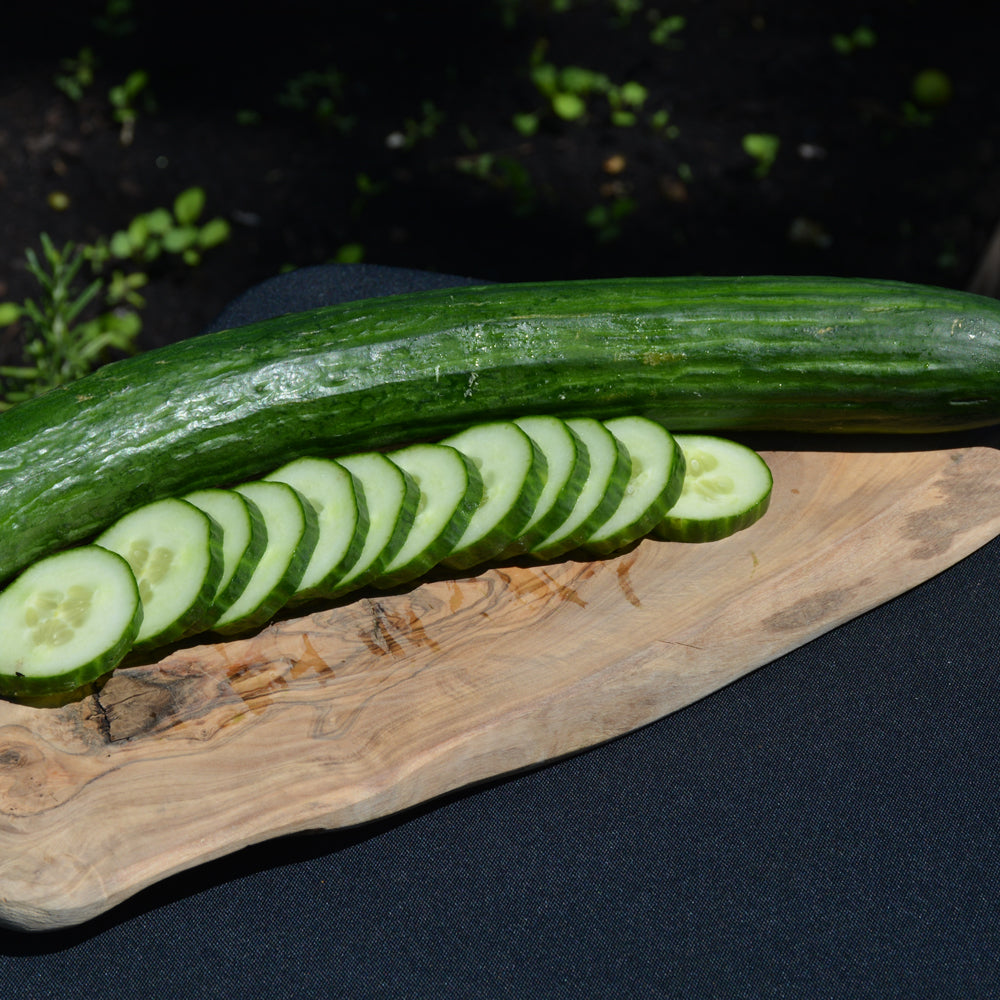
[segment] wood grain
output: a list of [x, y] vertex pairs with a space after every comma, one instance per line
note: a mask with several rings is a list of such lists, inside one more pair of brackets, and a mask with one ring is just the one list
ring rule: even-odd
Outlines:
[[988, 435], [916, 443], [904, 451], [830, 443], [828, 450], [762, 449], [775, 475], [772, 508], [757, 526], [721, 542], [690, 546], [650, 541], [610, 560], [494, 568], [469, 578], [434, 580], [403, 592], [375, 595], [276, 623], [251, 639], [178, 648], [158, 662], [120, 668], [97, 694], [58, 708], [0, 703], [0, 923], [24, 929], [47, 929], [85, 922], [160, 879], [253, 843], [285, 834], [364, 823], [461, 787], [572, 753], [661, 718], [941, 571], [1000, 533], [1000, 455]]

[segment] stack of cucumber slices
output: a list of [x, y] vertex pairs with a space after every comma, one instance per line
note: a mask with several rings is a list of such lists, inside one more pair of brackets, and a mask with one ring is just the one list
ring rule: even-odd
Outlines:
[[512, 558], [551, 561], [574, 551], [596, 558], [620, 551], [643, 537], [702, 542], [721, 539], [754, 523], [767, 509], [773, 480], [764, 459], [744, 445], [707, 435], [671, 435], [658, 423], [636, 415], [603, 420], [538, 415], [474, 425], [441, 441], [327, 459], [299, 458], [256, 481], [158, 500], [125, 514], [92, 542], [50, 555], [29, 567], [0, 594], [0, 695], [28, 697], [73, 691], [106, 675], [132, 650], [145, 651], [208, 631], [231, 636], [258, 629], [285, 607], [316, 599], [333, 600], [366, 588], [391, 589], [417, 580], [436, 567], [458, 572]]

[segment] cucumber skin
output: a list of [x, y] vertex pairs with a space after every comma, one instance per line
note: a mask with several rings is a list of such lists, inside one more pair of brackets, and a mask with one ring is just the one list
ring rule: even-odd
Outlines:
[[48, 552], [95, 535], [123, 512], [162, 497], [258, 476], [300, 455], [328, 455], [443, 436], [471, 424], [533, 412], [608, 417], [635, 412], [658, 420], [671, 430], [924, 433], [986, 426], [1000, 422], [1000, 302], [982, 296], [898, 282], [810, 277], [612, 279], [454, 288], [357, 301], [200, 336], [111, 364], [82, 379], [21, 404], [0, 417], [0, 583]]

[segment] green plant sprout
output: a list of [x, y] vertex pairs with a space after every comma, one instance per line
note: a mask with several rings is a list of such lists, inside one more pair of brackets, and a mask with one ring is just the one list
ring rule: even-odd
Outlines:
[[585, 218], [586, 224], [594, 230], [599, 242], [610, 242], [619, 238], [622, 234], [623, 222], [637, 211], [637, 205], [635, 200], [622, 194], [610, 202], [597, 204], [587, 211]]
[[149, 76], [145, 70], [136, 70], [129, 74], [123, 83], [111, 88], [108, 95], [113, 111], [114, 120], [120, 124], [119, 141], [124, 146], [129, 146], [134, 138], [135, 128], [139, 115], [139, 103], [145, 112], [153, 111], [154, 103], [149, 88]]
[[856, 27], [851, 33], [835, 33], [831, 38], [831, 45], [838, 54], [848, 56], [859, 50], [873, 49], [877, 42], [877, 36], [873, 29], [863, 25]]
[[522, 216], [530, 215], [537, 207], [538, 193], [527, 168], [518, 160], [511, 156], [484, 152], [461, 157], [454, 162], [458, 170], [488, 184], [497, 190], [507, 193], [511, 198], [515, 215]]
[[163, 253], [178, 255], [186, 264], [193, 266], [199, 263], [204, 252], [227, 241], [230, 235], [230, 224], [220, 216], [202, 224], [200, 220], [206, 203], [206, 193], [201, 187], [192, 187], [181, 192], [175, 199], [171, 210], [162, 207], [136, 216], [125, 229], [117, 231], [108, 239], [100, 239], [84, 251], [93, 264], [101, 266], [111, 259], [141, 263], [153, 262]]
[[133, 16], [133, 5], [132, 0], [107, 0], [104, 12], [93, 19], [94, 26], [104, 34], [110, 37], [122, 38], [134, 33], [138, 24]]
[[744, 152], [755, 160], [756, 164], [754, 173], [757, 178], [763, 179], [769, 174], [777, 157], [780, 146], [780, 140], [778, 136], [767, 133], [749, 133], [743, 136], [742, 145]]
[[649, 36], [652, 43], [659, 46], [676, 49], [680, 48], [682, 44], [676, 36], [686, 27], [687, 22], [685, 16], [677, 15], [662, 17], [655, 14]]
[[83, 312], [100, 295], [104, 283], [99, 277], [79, 289], [78, 275], [85, 258], [83, 248], [69, 243], [59, 249], [44, 232], [41, 237], [42, 259], [32, 248], [26, 251], [27, 267], [40, 286], [39, 300], [26, 299], [23, 304], [7, 303], [0, 304], [0, 320], [9, 324], [20, 321], [24, 327], [26, 342], [24, 350], [26, 364], [18, 366], [0, 366], [0, 381], [5, 391], [0, 403], [0, 409], [8, 409], [15, 404], [81, 377], [102, 362], [110, 351], [131, 352], [142, 324], [134, 310], [113, 307], [90, 319], [82, 319]]
[[344, 113], [341, 109], [344, 99], [344, 77], [335, 67], [330, 66], [321, 71], [314, 70], [306, 71], [287, 81], [283, 90], [277, 97], [277, 103], [281, 106], [294, 111], [311, 114], [317, 122], [334, 127], [345, 135], [354, 128], [357, 119]]
[[82, 47], [75, 57], [67, 58], [60, 61], [60, 72], [55, 75], [54, 82], [57, 88], [73, 101], [78, 103], [83, 98], [85, 91], [94, 84], [96, 70], [98, 63], [93, 50], [89, 47]]
[[[21, 324], [25, 342], [25, 364], [0, 367], [0, 410], [55, 387], [72, 381], [103, 362], [109, 351], [132, 352], [142, 327], [141, 312], [146, 304], [142, 291], [150, 279], [143, 266], [165, 253], [176, 255], [190, 265], [199, 263], [204, 252], [230, 238], [229, 224], [219, 217], [200, 225], [206, 193], [195, 186], [178, 194], [171, 210], [161, 208], [136, 216], [126, 228], [90, 244], [67, 244], [59, 249], [45, 232], [40, 236], [41, 257], [30, 247], [26, 252], [27, 267], [40, 289], [37, 299], [0, 303], [0, 328]], [[80, 271], [87, 262], [94, 277], [84, 285]]]
[[[532, 55], [530, 75], [536, 89], [546, 100], [551, 111], [561, 120], [571, 122], [579, 121], [586, 117], [590, 109], [590, 102], [593, 97], [603, 97], [607, 103], [612, 123], [623, 127], [635, 125], [638, 113], [649, 96], [647, 89], [636, 81], [614, 84], [606, 74], [577, 65], [557, 66], [543, 59], [544, 42], [537, 45]], [[540, 112], [535, 111], [514, 115], [513, 126], [523, 135], [530, 136], [536, 133], [540, 124]]]

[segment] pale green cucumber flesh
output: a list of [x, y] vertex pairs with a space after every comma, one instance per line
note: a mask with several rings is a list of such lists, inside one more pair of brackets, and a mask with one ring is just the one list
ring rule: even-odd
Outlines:
[[530, 553], [533, 557], [544, 560], [554, 560], [580, 547], [600, 525], [604, 524], [618, 507], [630, 479], [631, 461], [627, 450], [601, 422], [593, 418], [569, 418], [566, 423], [582, 441], [588, 452], [589, 465], [587, 478], [573, 508], [565, 520], [545, 538], [531, 546]]
[[381, 452], [363, 452], [336, 459], [353, 475], [359, 495], [363, 497], [368, 516], [368, 523], [361, 552], [353, 564], [347, 567], [339, 579], [330, 588], [327, 597], [338, 597], [367, 585], [378, 578], [403, 545], [419, 504], [419, 490], [415, 481]]
[[511, 558], [525, 553], [545, 539], [570, 516], [587, 482], [590, 465], [589, 454], [583, 441], [566, 421], [550, 415], [530, 415], [513, 421], [529, 436], [546, 458], [546, 480], [533, 513], [515, 540], [502, 554], [503, 558]]
[[710, 435], [685, 435], [674, 435], [686, 458], [686, 472], [681, 495], [653, 531], [656, 536], [669, 541], [700, 542], [720, 540], [757, 522], [768, 509], [773, 485], [772, 475], [764, 459], [754, 450], [740, 443]]
[[588, 551], [599, 554], [610, 554], [623, 548], [648, 534], [663, 518], [676, 501], [682, 490], [685, 462], [683, 453], [670, 433], [658, 423], [640, 416], [627, 416], [604, 421], [606, 427], [627, 450], [631, 461], [630, 477], [621, 501], [609, 518], [591, 534], [583, 545]]
[[454, 448], [441, 444], [426, 443], [415, 445], [389, 453], [388, 457], [412, 479], [419, 489], [419, 502], [403, 545], [372, 583], [379, 588], [393, 587], [412, 580], [434, 567], [451, 551], [465, 530], [482, 497], [483, 485], [479, 471], [468, 457]]
[[512, 421], [496, 421], [473, 426], [443, 441], [468, 456], [480, 473], [483, 483], [482, 499], [450, 554], [442, 561], [452, 569], [466, 569], [494, 558], [504, 551], [520, 533], [534, 510], [545, 483], [546, 471], [545, 456], [528, 435]]
[[131, 649], [142, 623], [142, 604], [135, 578], [127, 562], [116, 553], [95, 545], [76, 547], [38, 561], [17, 577], [0, 595], [0, 694], [11, 697], [34, 697], [76, 690], [111, 671]]
[[136, 578], [143, 607], [143, 620], [135, 645], [149, 647], [171, 641], [201, 628], [208, 619], [210, 607], [223, 571], [223, 546], [221, 529], [214, 520], [192, 504], [177, 497], [149, 503], [124, 515], [96, 539], [96, 544], [119, 554], [129, 563]]
[[[254, 502], [233, 490], [210, 488], [189, 493], [183, 498], [203, 511], [219, 524], [222, 530], [223, 570], [216, 592], [211, 601], [212, 614], [216, 614], [233, 603], [248, 583], [266, 547], [267, 531], [261, 512]], [[205, 628], [212, 622], [207, 619]]]
[[346, 569], [354, 565], [362, 551], [368, 528], [368, 512], [364, 501], [359, 502], [359, 493], [353, 476], [345, 466], [329, 459], [305, 458], [292, 461], [265, 477], [265, 481], [280, 481], [292, 486], [313, 506], [318, 516], [319, 538], [296, 591], [289, 600], [297, 602], [326, 594], [340, 581]]
[[295, 591], [309, 560], [318, 535], [318, 516], [311, 506], [289, 484], [260, 480], [236, 485], [234, 489], [254, 502], [260, 510], [267, 528], [267, 545], [248, 583], [234, 603], [217, 615], [212, 628], [223, 634], [234, 634], [260, 626], [281, 610]]

